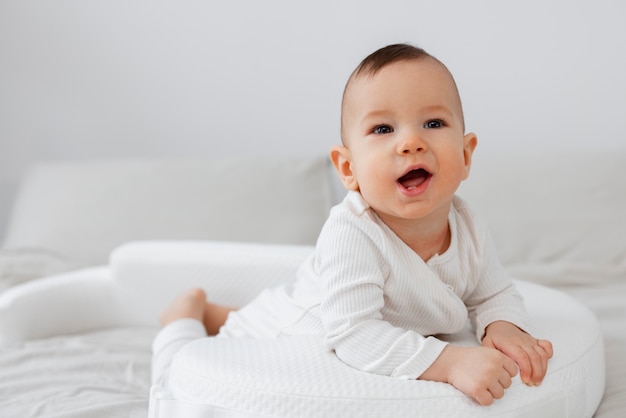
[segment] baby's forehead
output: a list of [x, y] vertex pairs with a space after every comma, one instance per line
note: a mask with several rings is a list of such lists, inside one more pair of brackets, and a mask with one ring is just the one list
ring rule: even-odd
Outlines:
[[[447, 78], [450, 85], [456, 88], [454, 80], [451, 74], [445, 66], [437, 60], [428, 56], [425, 56], [418, 59], [409, 59], [393, 62], [372, 71], [365, 68], [352, 74], [346, 85], [344, 93], [344, 99], [355, 91], [359, 91], [362, 89], [367, 90], [370, 84], [376, 82], [382, 77], [390, 77], [397, 78], [398, 74], [389, 75], [390, 72], [399, 67], [403, 66], [413, 68], [427, 67], [437, 73]], [[417, 80], [425, 76], [417, 71], [413, 71], [408, 70], [402, 73], [402, 80], [410, 79]]]
[[[461, 102], [454, 79], [446, 66], [434, 58], [426, 56], [415, 59], [411, 59], [394, 62], [379, 68], [375, 71], [367, 71], [367, 68], [354, 72], [350, 78], [344, 91], [341, 113], [342, 136], [345, 132], [346, 124], [352, 122], [358, 108], [363, 108], [363, 104], [370, 104], [380, 98], [378, 95], [394, 94], [393, 92], [381, 91], [372, 87], [382, 80], [402, 81], [407, 80], [420, 82], [422, 77], [435, 76], [443, 80], [443, 87], [440, 92], [446, 97], [452, 111], [458, 114], [463, 125], [463, 112]], [[419, 70], [424, 68], [429, 70], [425, 72]]]

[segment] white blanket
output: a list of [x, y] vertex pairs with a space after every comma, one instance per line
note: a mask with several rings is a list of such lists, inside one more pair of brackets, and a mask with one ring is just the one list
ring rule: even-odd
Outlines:
[[123, 417], [128, 418], [146, 418], [148, 411], [148, 400], [150, 385], [150, 344], [157, 329], [133, 327], [112, 329], [72, 336], [58, 337], [24, 342], [0, 349], [0, 416], [26, 418], [32, 417], [95, 418]]

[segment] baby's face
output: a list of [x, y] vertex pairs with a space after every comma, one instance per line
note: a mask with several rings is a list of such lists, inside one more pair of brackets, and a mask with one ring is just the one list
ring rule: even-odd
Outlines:
[[358, 190], [383, 220], [416, 219], [426, 219], [430, 216], [447, 216], [453, 196], [461, 182], [468, 176], [472, 153], [476, 144], [475, 134], [464, 135], [462, 109], [456, 88], [450, 75], [442, 65], [430, 59], [397, 62], [382, 69], [374, 76], [362, 75], [351, 81], [344, 100], [343, 127], [345, 150], [354, 182], [345, 185], [354, 190]]

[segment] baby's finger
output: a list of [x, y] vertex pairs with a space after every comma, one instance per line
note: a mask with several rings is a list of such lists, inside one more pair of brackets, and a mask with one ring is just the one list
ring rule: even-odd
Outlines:
[[487, 337], [482, 340], [481, 345], [485, 347], [490, 348], [497, 349], [493, 340], [492, 338]]
[[493, 398], [494, 399], [501, 399], [504, 395], [504, 388], [497, 382], [495, 382], [495, 383], [490, 386], [489, 386], [488, 390]]
[[511, 360], [513, 363], [513, 368], [506, 362], [505, 367], [509, 372], [514, 371], [510, 376], [515, 376], [519, 370], [520, 377], [523, 383], [530, 384], [531, 380], [532, 372], [533, 367], [529, 356], [525, 349], [515, 344], [514, 346], [508, 347], [505, 353]]
[[540, 385], [544, 378], [547, 372], [548, 368], [548, 360], [552, 357], [552, 353], [545, 350], [544, 346], [540, 344], [534, 347], [534, 348], [537, 353], [540, 357], [542, 361], [542, 366], [541, 370], [536, 372], [540, 372], [540, 376], [537, 376], [538, 373], [534, 373], [535, 377], [534, 384], [536, 385]]
[[540, 385], [546, 373], [547, 369], [547, 361], [548, 359], [547, 354], [541, 346], [537, 345], [532, 346], [527, 348], [526, 352], [530, 360], [531, 368], [532, 366], [531, 372], [530, 379], [529, 383], [536, 386]]
[[547, 340], [538, 340], [538, 345], [542, 347], [544, 349], [548, 356], [548, 360], [549, 359], [553, 357], [553, 347], [551, 342]]
[[[512, 382], [512, 377], [513, 377], [508, 370], [504, 370], [501, 374], [498, 380], [499, 384], [505, 389], [509, 388], [511, 386]], [[516, 375], [517, 371], [517, 367], [514, 363], [514, 372]]]
[[548, 368], [548, 362], [549, 358], [548, 354], [543, 347], [539, 346], [535, 349], [541, 357], [542, 359], [542, 365], [543, 369], [541, 378], [539, 382], [536, 384], [541, 384], [547, 372]]
[[489, 390], [485, 389], [477, 393], [473, 396], [476, 401], [480, 404], [484, 406], [487, 406], [492, 404], [494, 399], [493, 396]]
[[518, 366], [515, 361], [508, 357], [507, 357], [504, 364], [504, 368], [508, 374], [510, 381], [510, 378], [516, 376], [518, 372]]

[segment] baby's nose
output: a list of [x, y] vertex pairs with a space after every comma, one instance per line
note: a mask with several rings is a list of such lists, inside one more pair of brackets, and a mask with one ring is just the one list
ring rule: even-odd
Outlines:
[[399, 144], [398, 148], [398, 152], [403, 155], [423, 152], [427, 149], [426, 144], [420, 137], [418, 134], [413, 133], [405, 136]]

